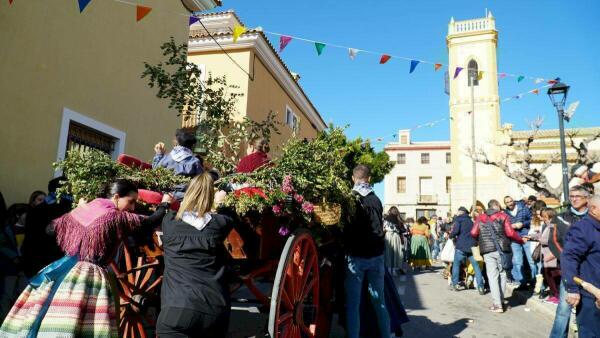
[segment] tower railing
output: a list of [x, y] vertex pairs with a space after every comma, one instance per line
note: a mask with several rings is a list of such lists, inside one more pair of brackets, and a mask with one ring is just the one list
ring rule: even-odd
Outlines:
[[457, 34], [471, 32], [476, 31], [491, 30], [495, 30], [495, 21], [491, 18], [482, 18], [478, 19], [452, 22], [449, 25], [449, 34]]

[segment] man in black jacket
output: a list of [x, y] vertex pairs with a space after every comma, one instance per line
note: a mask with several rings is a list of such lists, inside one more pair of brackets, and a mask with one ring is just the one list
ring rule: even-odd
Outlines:
[[480, 295], [485, 294], [484, 287], [484, 280], [478, 263], [472, 253], [472, 247], [476, 246], [476, 240], [471, 235], [471, 231], [474, 224], [468, 214], [468, 210], [464, 207], [460, 207], [449, 237], [455, 241], [455, 250], [454, 261], [452, 267], [452, 284], [451, 289], [457, 291], [459, 290], [458, 282], [461, 264], [464, 262], [465, 258], [469, 260], [474, 270], [477, 283], [477, 288]]
[[389, 317], [385, 304], [384, 293], [384, 256], [383, 208], [381, 202], [374, 192], [369, 182], [370, 178], [370, 168], [364, 165], [358, 165], [353, 171], [353, 180], [354, 184], [353, 193], [356, 199], [356, 212], [344, 229], [344, 240], [346, 251], [346, 272], [345, 281], [347, 338], [359, 338], [360, 330], [360, 305], [363, 280], [367, 279], [370, 300], [376, 315], [378, 327], [382, 337], [389, 337], [390, 328]]

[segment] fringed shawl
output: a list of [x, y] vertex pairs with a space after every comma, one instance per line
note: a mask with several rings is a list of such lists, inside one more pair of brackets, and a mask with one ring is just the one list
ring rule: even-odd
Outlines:
[[121, 241], [129, 231], [139, 226], [141, 216], [128, 212], [118, 210], [112, 201], [105, 199], [96, 199], [89, 203], [78, 207], [69, 213], [54, 221], [57, 240], [59, 245], [67, 255], [74, 256], [79, 255], [80, 259], [102, 265], [107, 264], [114, 255]]

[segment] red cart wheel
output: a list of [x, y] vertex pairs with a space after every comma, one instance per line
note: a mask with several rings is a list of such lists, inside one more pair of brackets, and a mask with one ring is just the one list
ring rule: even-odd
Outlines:
[[156, 319], [157, 309], [152, 307], [151, 304], [157, 304], [157, 300], [160, 299], [159, 291], [162, 280], [162, 271], [160, 262], [158, 260], [144, 256], [140, 256], [135, 259], [135, 266], [129, 248], [125, 244], [119, 264], [110, 263], [111, 270], [115, 273], [117, 281], [117, 289], [120, 298], [119, 319], [119, 333], [121, 337], [137, 337], [144, 338], [153, 336], [146, 331], [149, 327], [154, 327]]
[[318, 255], [315, 243], [310, 233], [305, 230], [298, 230], [288, 238], [282, 253], [277, 270], [272, 293], [268, 329], [270, 336], [274, 338], [285, 337], [316, 337], [317, 323], [319, 312], [319, 276]]

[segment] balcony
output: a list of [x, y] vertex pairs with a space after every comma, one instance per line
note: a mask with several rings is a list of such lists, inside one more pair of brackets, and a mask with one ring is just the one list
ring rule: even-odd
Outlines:
[[436, 195], [430, 195], [418, 194], [417, 197], [417, 204], [428, 205], [434, 205], [438, 204], [438, 196]]

